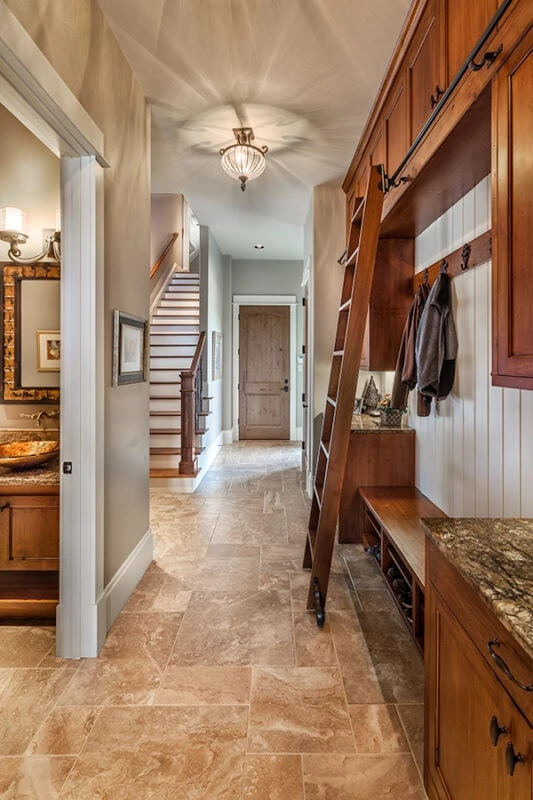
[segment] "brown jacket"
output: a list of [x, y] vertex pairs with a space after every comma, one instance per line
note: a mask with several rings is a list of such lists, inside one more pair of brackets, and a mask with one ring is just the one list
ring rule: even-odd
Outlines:
[[[416, 341], [418, 329], [425, 303], [429, 295], [430, 287], [421, 283], [414, 297], [404, 329], [397, 360], [393, 388], [391, 398], [391, 407], [401, 409], [407, 407], [408, 392], [415, 387], [417, 382], [417, 369], [415, 351]], [[417, 402], [417, 416], [429, 416], [432, 399], [418, 393]]]

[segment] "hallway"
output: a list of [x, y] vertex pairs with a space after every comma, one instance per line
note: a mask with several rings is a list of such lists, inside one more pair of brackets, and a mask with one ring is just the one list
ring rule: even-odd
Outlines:
[[[53, 657], [53, 628], [0, 627], [0, 797], [15, 800], [54, 798], [124, 800], [198, 800], [422, 800], [425, 796], [420, 778], [423, 716], [423, 665], [369, 557], [355, 546], [336, 548], [326, 624], [321, 632], [305, 607], [309, 575], [300, 570], [309, 508], [301, 484], [299, 444], [242, 442], [224, 448], [194, 496], [153, 492], [152, 525], [156, 540], [156, 559], [117, 620], [99, 658], [69, 663]], [[351, 587], [347, 568], [357, 584], [357, 595]]]

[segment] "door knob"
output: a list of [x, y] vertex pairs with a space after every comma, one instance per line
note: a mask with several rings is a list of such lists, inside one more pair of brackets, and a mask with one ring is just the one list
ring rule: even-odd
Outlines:
[[288, 384], [289, 383], [289, 379], [287, 378], [285, 378], [284, 381], [285, 384]]
[[285, 386], [280, 388], [281, 391], [288, 392], [289, 390], [289, 388], [286, 384]]
[[500, 726], [498, 723], [497, 716], [492, 716], [490, 723], [490, 735], [492, 744], [496, 747], [500, 736], [507, 734], [507, 730], [505, 726]]

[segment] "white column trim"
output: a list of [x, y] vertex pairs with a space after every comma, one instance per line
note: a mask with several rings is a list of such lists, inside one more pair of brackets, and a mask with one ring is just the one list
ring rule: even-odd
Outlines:
[[297, 389], [296, 340], [296, 317], [297, 299], [295, 295], [233, 295], [233, 326], [232, 375], [233, 415], [233, 441], [239, 441], [239, 427], [238, 423], [239, 409], [239, 391], [238, 387], [239, 371], [239, 310], [241, 305], [265, 305], [290, 306], [290, 373], [289, 377], [290, 395], [290, 439], [296, 441], [298, 437], [298, 431], [296, 427], [296, 393]]

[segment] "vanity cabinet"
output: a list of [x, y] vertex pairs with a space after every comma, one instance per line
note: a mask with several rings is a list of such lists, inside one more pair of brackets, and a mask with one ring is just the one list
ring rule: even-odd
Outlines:
[[431, 800], [531, 800], [533, 793], [532, 763], [533, 759], [533, 697], [508, 679], [489, 652], [488, 643], [497, 640], [491, 649], [507, 663], [514, 675], [530, 683], [533, 679], [533, 663], [515, 642], [492, 613], [431, 541], [427, 542], [426, 640], [425, 662], [426, 676], [426, 786]]
[[492, 107], [493, 129], [493, 229], [495, 233], [493, 251], [493, 365], [492, 380], [494, 385], [526, 389], [533, 389], [533, 281], [531, 269], [531, 255], [533, 251], [533, 196], [530, 188], [533, 175], [531, 156], [531, 132], [533, 128], [533, 27], [529, 29], [518, 42], [498, 72], [493, 84]]
[[55, 608], [58, 602], [59, 554], [59, 486], [46, 486], [22, 485], [0, 487], [0, 616], [51, 618], [55, 616]]

